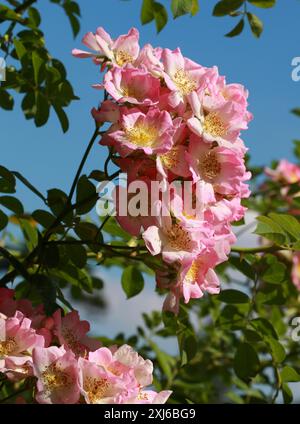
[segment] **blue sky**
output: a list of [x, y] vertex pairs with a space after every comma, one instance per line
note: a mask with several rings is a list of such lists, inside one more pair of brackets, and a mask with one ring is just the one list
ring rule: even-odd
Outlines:
[[[91, 84], [99, 81], [98, 69], [88, 60], [81, 60], [73, 58], [70, 53], [73, 47], [81, 47], [81, 38], [88, 31], [93, 31], [99, 26], [103, 26], [115, 37], [128, 31], [131, 26], [136, 26], [141, 32], [141, 44], [148, 42], [153, 44], [171, 48], [180, 47], [185, 55], [206, 66], [218, 65], [221, 74], [226, 75], [229, 82], [240, 82], [250, 90], [250, 108], [255, 117], [244, 137], [254, 162], [258, 164], [266, 163], [273, 158], [286, 157], [291, 159], [291, 140], [299, 137], [300, 121], [289, 112], [292, 107], [300, 106], [300, 83], [293, 82], [291, 78], [291, 61], [293, 57], [300, 56], [298, 23], [300, 14], [300, 2], [296, 0], [285, 1], [280, 0], [274, 9], [265, 10], [254, 8], [265, 23], [265, 30], [260, 40], [255, 39], [248, 29], [239, 37], [231, 39], [222, 36], [234, 26], [235, 20], [231, 18], [215, 18], [210, 15], [216, 0], [201, 1], [201, 10], [199, 15], [193, 18], [185, 17], [170, 22], [164, 30], [157, 36], [153, 23], [142, 27], [139, 22], [139, 13], [141, 0], [87, 0], [80, 1], [82, 13], [81, 32], [75, 41], [72, 37], [67, 18], [57, 6], [47, 1], [39, 2], [42, 16], [42, 27], [46, 34], [46, 42], [53, 55], [59, 58], [65, 63], [69, 77], [80, 100], [69, 106], [70, 129], [66, 136], [62, 133], [54, 113], [45, 127], [36, 130], [32, 121], [25, 121], [17, 103], [14, 113], [0, 110], [1, 136], [2, 144], [1, 163], [9, 168], [18, 170], [44, 191], [53, 186], [68, 190], [76, 168], [91, 134], [93, 129], [93, 122], [90, 116], [90, 109], [100, 101], [101, 93], [91, 88]], [[104, 148], [96, 145], [87, 164], [87, 171], [101, 167], [106, 152]], [[20, 186], [20, 194], [29, 209], [40, 206], [38, 200]], [[168, 6], [170, 1], [163, 0]]]

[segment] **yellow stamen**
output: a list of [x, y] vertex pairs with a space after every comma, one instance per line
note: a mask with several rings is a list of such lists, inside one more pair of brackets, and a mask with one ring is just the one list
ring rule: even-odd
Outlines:
[[192, 79], [184, 69], [178, 69], [175, 73], [172, 78], [182, 95], [187, 95], [194, 91], [197, 87], [196, 81]]
[[200, 271], [202, 264], [200, 259], [197, 259], [193, 261], [191, 266], [185, 277], [185, 282], [189, 284], [194, 284], [196, 281]]
[[89, 400], [91, 404], [95, 404], [99, 401], [106, 396], [106, 393], [109, 387], [109, 384], [105, 378], [101, 378], [99, 379], [91, 377], [86, 377], [84, 381], [84, 389], [87, 394]]
[[0, 357], [3, 356], [9, 355], [9, 354], [13, 353], [17, 346], [17, 344], [13, 338], [8, 338], [7, 340], [3, 341], [0, 342]]
[[127, 52], [123, 50], [119, 50], [115, 52], [115, 58], [116, 62], [119, 66], [123, 66], [123, 65], [128, 63], [132, 63], [134, 60], [133, 56], [132, 56]]
[[203, 157], [199, 159], [198, 165], [199, 171], [200, 174], [204, 181], [211, 182], [220, 174], [221, 169], [221, 165], [219, 161], [218, 160], [216, 153], [211, 150], [211, 151], [207, 152]]
[[227, 132], [227, 127], [218, 115], [214, 112], [211, 112], [206, 115], [204, 119], [204, 123], [203, 127], [205, 132], [213, 136], [214, 137], [223, 137]]
[[181, 226], [176, 223], [172, 225], [172, 226], [168, 231], [167, 233], [169, 241], [170, 244], [173, 249], [177, 250], [181, 250], [190, 251], [192, 247], [192, 241], [190, 237], [188, 232]]
[[138, 146], [143, 147], [154, 147], [156, 144], [158, 134], [157, 130], [153, 127], [141, 124], [136, 124], [134, 127], [128, 128], [125, 131], [127, 137], [130, 141], [132, 143]]
[[66, 387], [70, 387], [73, 383], [72, 378], [65, 372], [58, 368], [56, 364], [55, 363], [50, 365], [49, 365], [42, 374], [42, 379], [46, 389], [47, 390], [52, 391], [50, 390]]
[[161, 161], [164, 167], [168, 169], [175, 168], [173, 167], [177, 166], [180, 161], [180, 153], [181, 153], [178, 146], [176, 146], [171, 149], [171, 150], [164, 154], [160, 156]]

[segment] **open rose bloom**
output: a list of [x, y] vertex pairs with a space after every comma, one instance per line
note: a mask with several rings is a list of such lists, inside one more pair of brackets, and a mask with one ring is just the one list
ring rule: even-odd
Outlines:
[[[123, 194], [127, 189], [130, 202], [134, 200], [134, 193], [130, 187], [137, 181], [142, 181], [149, 189], [153, 182], [159, 182], [163, 191], [176, 182], [190, 183], [190, 207], [186, 207], [187, 192], [179, 194], [171, 192], [167, 202], [162, 193], [155, 199], [144, 195], [146, 206], [138, 216], [129, 209], [125, 215], [122, 211], [124, 201], [116, 200], [117, 222], [134, 237], [142, 237], [151, 255], [159, 256], [165, 265], [166, 270], [157, 272], [156, 279], [159, 287], [170, 291], [163, 307], [177, 313], [181, 297], [187, 303], [190, 299], [202, 297], [205, 293], [214, 294], [220, 291], [220, 283], [214, 269], [218, 264], [226, 261], [235, 237], [231, 229], [231, 223], [244, 217], [245, 209], [240, 202], [250, 194], [247, 182], [252, 175], [246, 170], [244, 157], [247, 150], [241, 138], [241, 132], [247, 129], [252, 116], [247, 107], [248, 92], [241, 84], [227, 84], [225, 78], [219, 75], [217, 67], [205, 67], [184, 56], [179, 48], [173, 50], [147, 45], [140, 49], [138, 31], [133, 28], [126, 34], [113, 40], [101, 27], [94, 33], [87, 33], [82, 42], [92, 51], [86, 52], [75, 49], [73, 55], [82, 58], [91, 57], [104, 74], [103, 81], [99, 81], [93, 86], [106, 92], [105, 102], [91, 112], [98, 125], [108, 125], [102, 135], [100, 144], [108, 146], [115, 162], [128, 177], [127, 186], [118, 187], [114, 194]], [[296, 170], [288, 170], [289, 178], [295, 174]], [[278, 173], [286, 171], [283, 163]]]
[[[55, 311], [53, 315], [46, 317], [42, 312], [41, 305], [33, 306], [30, 301], [16, 301], [14, 290], [0, 288], [0, 374], [13, 382], [17, 384], [27, 383], [30, 390], [34, 389], [34, 402], [42, 404], [76, 404], [80, 403], [97, 404], [131, 404], [135, 403], [154, 404], [161, 404], [166, 402], [171, 394], [170, 390], [165, 390], [158, 392], [154, 391], [152, 386], [153, 376], [153, 363], [148, 359], [144, 360], [130, 345], [102, 347], [100, 342], [88, 336], [90, 326], [88, 322], [80, 320], [77, 310], [65, 314], [59, 309]], [[26, 402], [22, 396], [15, 401], [19, 404]], [[40, 327], [31, 318], [39, 316]], [[24, 313], [15, 308], [19, 306], [23, 309]]]

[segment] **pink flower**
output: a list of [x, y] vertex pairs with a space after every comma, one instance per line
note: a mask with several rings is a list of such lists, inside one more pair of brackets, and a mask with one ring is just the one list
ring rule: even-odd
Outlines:
[[120, 107], [115, 103], [110, 100], [107, 100], [102, 102], [100, 107], [98, 109], [94, 108], [93, 108], [91, 112], [93, 117], [97, 124], [101, 125], [106, 122], [110, 122], [115, 123], [119, 121], [120, 117]]
[[265, 168], [265, 173], [274, 181], [281, 181], [288, 184], [292, 184], [296, 183], [300, 181], [300, 168], [299, 166], [288, 161], [284, 159], [280, 160], [276, 168], [275, 169]]
[[202, 94], [193, 92], [189, 97], [189, 101], [191, 105], [194, 116], [188, 119], [187, 123], [190, 129], [197, 135], [203, 137], [204, 141], [209, 142], [217, 141], [219, 145], [227, 145], [228, 141], [232, 143], [236, 141], [240, 134], [241, 130], [247, 129], [248, 122], [251, 118], [240, 104], [232, 101], [220, 101], [220, 97], [212, 98], [209, 97], [209, 102], [203, 103]]
[[172, 393], [172, 391], [166, 390], [162, 391], [158, 393], [152, 390], [140, 390], [136, 398], [132, 398], [127, 402], [125, 403], [134, 404], [165, 404]]
[[146, 44], [141, 50], [139, 55], [134, 64], [135, 67], [143, 67], [147, 69], [153, 76], [157, 77], [161, 77], [163, 74], [163, 65], [160, 60], [161, 56], [162, 50], [161, 48], [153, 48], [150, 44]]
[[44, 338], [36, 333], [36, 332], [31, 326], [31, 320], [25, 317], [21, 312], [17, 311], [13, 317], [7, 317], [3, 315], [0, 315], [0, 372], [6, 372], [8, 371], [14, 374], [14, 369], [18, 375], [23, 374], [25, 375], [30, 374], [31, 362], [31, 354], [34, 347], [44, 347]]
[[219, 146], [213, 147], [203, 141], [203, 139], [192, 135], [189, 147], [189, 153], [187, 156], [194, 182], [200, 180], [204, 181], [208, 191], [213, 191], [221, 195], [227, 195], [241, 197], [247, 197], [250, 193], [248, 187], [244, 182], [250, 178], [251, 174], [246, 171], [243, 159], [238, 156], [235, 152], [227, 148]]
[[292, 281], [296, 288], [300, 291], [300, 252], [295, 252], [293, 256], [292, 262], [292, 266], [291, 277]]
[[80, 390], [87, 404], [113, 404], [122, 403], [123, 397], [126, 397], [128, 393], [125, 381], [112, 373], [106, 371], [103, 367], [83, 358], [79, 358], [78, 364], [79, 366], [79, 376]]
[[100, 26], [94, 34], [90, 32], [84, 36], [82, 41], [86, 46], [95, 51], [95, 53], [91, 53], [76, 49], [72, 50], [72, 54], [77, 57], [82, 58], [93, 57], [95, 63], [102, 63], [104, 59], [111, 61], [114, 65], [121, 66], [134, 62], [139, 54], [139, 33], [137, 29], [133, 28], [129, 30], [128, 34], [119, 36], [116, 40], [112, 40], [109, 34]]
[[164, 49], [162, 52], [162, 60], [164, 67], [164, 78], [167, 85], [171, 92], [169, 100], [170, 105], [175, 108], [180, 105], [184, 104], [188, 95], [200, 88], [203, 75], [206, 73], [206, 68], [188, 59], [183, 57], [179, 48], [175, 49], [177, 50], [172, 51], [168, 49]]
[[161, 253], [164, 261], [169, 263], [186, 260], [195, 257], [202, 248], [211, 243], [209, 238], [210, 234], [210, 230], [205, 224], [198, 228], [192, 227], [189, 228], [185, 227], [183, 223], [170, 216], [161, 216], [159, 220], [159, 226], [150, 226], [142, 235], [145, 242], [146, 246], [152, 255], [157, 255]]
[[103, 88], [117, 101], [121, 103], [127, 102], [138, 105], [148, 106], [157, 104], [159, 100], [160, 90], [160, 81], [144, 69], [139, 69], [130, 67], [120, 68], [115, 67], [105, 74], [103, 86], [94, 86], [97, 88]]
[[79, 315], [77, 311], [73, 311], [69, 313], [63, 317], [61, 317], [61, 310], [57, 310], [53, 315], [55, 326], [54, 333], [57, 337], [61, 345], [68, 349], [72, 350], [76, 356], [87, 356], [88, 352], [98, 349], [101, 345], [101, 343], [85, 335], [90, 331], [90, 324], [86, 321], [80, 321]]
[[189, 166], [186, 160], [185, 155], [187, 149], [186, 142], [189, 136], [189, 133], [187, 129], [186, 125], [181, 123], [181, 118], [177, 118], [179, 119], [173, 121], [173, 125], [177, 128], [173, 136], [173, 141], [174, 145], [168, 152], [163, 154], [157, 155], [156, 161], [157, 171], [164, 179], [168, 180], [168, 176], [169, 177], [174, 180], [176, 176], [181, 176], [185, 178], [189, 177], [191, 175], [190, 173]]
[[139, 150], [148, 155], [161, 153], [165, 153], [171, 149], [173, 142], [172, 137], [174, 133], [174, 129], [171, 117], [168, 112], [162, 111], [162, 112], [155, 108], [152, 108], [145, 114], [135, 108], [123, 110], [119, 129], [109, 132], [107, 139], [103, 140], [103, 144], [108, 144], [113, 145], [120, 155], [124, 157], [136, 150]]
[[33, 353], [34, 375], [38, 378], [36, 399], [38, 403], [45, 404], [73, 404], [78, 402], [80, 394], [78, 380], [78, 364], [72, 351], [67, 351], [62, 347], [53, 346], [48, 348], [34, 348]]

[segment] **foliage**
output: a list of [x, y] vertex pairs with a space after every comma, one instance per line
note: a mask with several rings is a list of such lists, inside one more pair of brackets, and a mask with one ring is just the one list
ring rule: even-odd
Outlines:
[[[99, 336], [104, 343], [121, 345], [126, 343], [154, 362], [155, 370], [154, 384], [157, 390], [172, 390], [171, 403], [275, 403], [281, 393], [284, 403], [293, 402], [293, 393], [289, 383], [300, 381], [299, 342], [293, 340], [291, 334], [293, 318], [299, 315], [299, 292], [292, 281], [293, 255], [300, 250], [299, 182], [289, 183], [267, 177], [262, 168], [252, 167], [252, 196], [243, 203], [258, 214], [256, 232], [261, 237], [262, 245], [252, 248], [233, 247], [228, 262], [219, 266], [218, 273], [227, 286], [218, 296], [208, 296], [185, 305], [181, 304], [179, 314], [157, 311], [143, 315], [144, 325], [136, 329], [136, 333], [129, 336], [120, 333], [112, 340]], [[53, 188], [44, 193], [19, 173], [0, 166], [0, 245], [1, 271], [0, 288], [14, 282], [18, 299], [27, 298], [35, 305], [43, 303], [48, 316], [57, 308], [71, 310], [70, 300], [65, 297], [65, 288], [71, 288], [75, 297], [87, 302], [90, 294], [100, 293], [104, 283], [95, 276], [95, 266], [109, 267], [116, 266], [123, 270], [122, 286], [128, 298], [139, 295], [142, 302], [144, 281], [143, 274], [152, 275], [159, 265], [158, 261], [146, 253], [142, 240], [131, 236], [122, 229], [113, 217], [100, 221], [92, 218], [91, 212], [97, 201], [96, 183], [117, 177], [95, 170], [83, 175], [86, 154], [67, 194], [58, 188]], [[21, 2], [10, 0], [8, 6], [0, 6], [1, 25], [9, 25], [2, 36], [1, 50], [15, 60], [16, 68], [9, 68], [7, 81], [0, 87], [1, 107], [10, 111], [13, 107], [13, 98], [7, 89], [23, 94], [22, 108], [27, 119], [33, 119], [38, 127], [47, 122], [51, 106], [55, 110], [64, 131], [68, 129], [68, 120], [64, 110], [75, 97], [62, 63], [52, 57], [45, 46], [40, 26], [40, 16], [34, 0]], [[258, 37], [263, 29], [259, 19], [245, 9], [246, 2], [221, 0], [215, 7], [214, 15], [235, 17], [242, 20], [228, 36], [238, 35], [242, 30], [246, 16], [254, 34]], [[143, 23], [155, 21], [158, 31], [163, 28], [167, 20], [166, 8], [158, 2], [144, 0], [141, 17]], [[64, 9], [71, 23], [74, 35], [78, 33], [80, 12], [76, 2], [65, 0], [50, 0]], [[29, 212], [18, 198], [17, 189], [22, 183], [41, 200], [41, 207]], [[198, 1], [172, 1], [171, 9], [174, 19], [188, 13], [195, 15], [198, 11]], [[0, 374], [0, 395], [2, 400], [12, 399], [21, 387], [11, 382], [3, 382]], [[172, 355], [160, 349], [160, 340], [176, 338], [178, 342], [178, 352]], [[248, 6], [267, 8], [274, 6], [275, 1], [248, 0]], [[87, 154], [101, 132], [97, 126], [89, 144]], [[295, 142], [295, 161], [299, 162], [299, 142]], [[243, 222], [236, 230], [240, 233], [250, 230]], [[21, 232], [22, 240], [15, 238], [16, 228]], [[23, 30], [14, 33], [20, 25]]]

